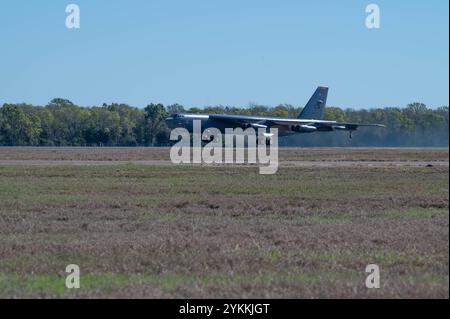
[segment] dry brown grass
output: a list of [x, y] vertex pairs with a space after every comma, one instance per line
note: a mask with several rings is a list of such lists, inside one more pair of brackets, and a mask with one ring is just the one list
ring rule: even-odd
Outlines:
[[[279, 148], [279, 158], [283, 161], [397, 161], [449, 161], [449, 152], [448, 148]], [[131, 148], [127, 147], [99, 148], [79, 148], [63, 147], [59, 148], [39, 147], [0, 147], [0, 160], [46, 160], [63, 161], [67, 160], [78, 161], [134, 161], [157, 160], [170, 160], [168, 148], [145, 148], [141, 147]]]
[[[282, 297], [305, 298], [353, 297], [368, 298], [430, 297], [449, 298], [449, 252], [448, 167], [322, 168], [284, 167], [274, 176], [261, 176], [255, 167], [197, 167], [137, 165], [114, 166], [0, 166], [0, 297], [133, 297], [140, 298], [183, 297], [194, 298], [217, 297]], [[65, 266], [71, 263], [80, 264], [82, 289], [69, 292], [64, 286]], [[365, 265], [376, 262], [381, 268], [381, 290], [365, 289]]]

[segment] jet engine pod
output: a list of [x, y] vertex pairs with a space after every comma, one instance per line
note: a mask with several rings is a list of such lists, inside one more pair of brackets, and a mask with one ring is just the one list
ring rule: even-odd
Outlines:
[[305, 125], [293, 125], [291, 128], [292, 131], [297, 132], [301, 132], [306, 133], [313, 132], [317, 131], [317, 128], [315, 126]]
[[267, 129], [267, 125], [260, 124], [256, 123], [252, 123], [251, 126], [252, 127], [257, 130], [258, 129]]
[[268, 126], [263, 124], [257, 123], [246, 123], [248, 124], [243, 124], [242, 127], [244, 130], [249, 128], [253, 128], [256, 131], [258, 131], [258, 129], [262, 129], [266, 130], [268, 127]]

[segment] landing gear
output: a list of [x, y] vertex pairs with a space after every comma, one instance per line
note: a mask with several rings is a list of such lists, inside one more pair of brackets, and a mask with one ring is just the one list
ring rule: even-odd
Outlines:
[[352, 135], [353, 131], [349, 131], [349, 139], [352, 139]]

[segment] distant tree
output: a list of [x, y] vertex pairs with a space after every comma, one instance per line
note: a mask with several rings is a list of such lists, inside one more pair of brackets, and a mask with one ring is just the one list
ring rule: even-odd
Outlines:
[[88, 108], [81, 108], [75, 105], [70, 101], [57, 98], [59, 99], [54, 99], [45, 107], [51, 111], [54, 119], [53, 122], [52, 133], [54, 140], [54, 145], [59, 146], [67, 145], [70, 146], [85, 146], [86, 142], [84, 135], [86, 128], [89, 124], [89, 118], [92, 114]]
[[61, 98], [54, 98], [49, 102], [48, 107], [57, 107], [70, 106], [74, 106], [74, 104], [69, 100]]
[[183, 105], [178, 104], [176, 103], [177, 104], [168, 105], [166, 108], [169, 115], [177, 113], [184, 113], [186, 112]]
[[40, 122], [41, 132], [39, 138], [39, 145], [48, 146], [53, 146], [55, 142], [55, 132], [54, 128], [55, 124], [55, 120], [52, 112], [47, 108], [35, 108], [35, 115], [39, 118]]
[[159, 132], [167, 128], [164, 120], [168, 115], [163, 105], [161, 104], [153, 104], [148, 105], [144, 110], [144, 131], [145, 129], [144, 137], [144, 141], [145, 145], [155, 145], [156, 140], [155, 139], [158, 133]]
[[250, 104], [248, 108], [249, 110], [249, 115], [258, 116], [256, 115], [263, 116], [269, 116], [270, 111], [268, 107], [266, 106], [259, 105], [255, 104]]
[[275, 117], [279, 117], [286, 118], [289, 116], [289, 112], [288, 108], [284, 105], [278, 105], [271, 111], [271, 115]]
[[196, 107], [193, 107], [189, 109], [189, 113], [198, 114], [198, 113], [202, 113], [202, 110], [200, 108]]
[[414, 103], [408, 104], [405, 110], [405, 112], [414, 116], [419, 116], [424, 113], [428, 110], [426, 105], [422, 103], [416, 102]]
[[41, 131], [39, 118], [34, 116], [28, 117], [19, 106], [15, 105], [5, 104], [0, 110], [0, 144], [10, 146], [19, 145], [17, 146], [28, 145], [36, 145], [39, 139], [38, 138]]
[[92, 108], [88, 118], [86, 122], [90, 124], [85, 125], [85, 129], [84, 138], [88, 145], [98, 145], [107, 146], [118, 145], [120, 138], [121, 134], [120, 117], [118, 112], [111, 111], [106, 107], [99, 108]]
[[169, 130], [163, 129], [165, 130], [158, 131], [158, 132], [155, 137], [155, 140], [154, 145], [157, 146], [166, 146], [170, 145], [170, 135]]
[[327, 107], [325, 110], [325, 114], [324, 118], [327, 120], [335, 120], [341, 122], [345, 122], [346, 120], [346, 114], [342, 109], [335, 107]]
[[[106, 145], [111, 146], [168, 145], [169, 131], [164, 122], [165, 117], [172, 112], [236, 114], [262, 116], [297, 117], [302, 108], [284, 104], [273, 107], [251, 104], [247, 107], [219, 106], [197, 107], [186, 110], [179, 104], [168, 105], [166, 109], [162, 104], [150, 104], [144, 109], [116, 103], [108, 104], [104, 103], [101, 107], [79, 107], [67, 99], [55, 98], [44, 107], [25, 104], [4, 104], [0, 109], [0, 145], [44, 145], [67, 146]], [[327, 107], [324, 119], [346, 122], [367, 123], [380, 123], [388, 125], [383, 129], [370, 129], [360, 128], [352, 140], [348, 140], [348, 133], [343, 132], [297, 135], [280, 140], [280, 145], [289, 146], [448, 146], [449, 138], [449, 109], [447, 105], [434, 109], [428, 108], [425, 104], [416, 102], [408, 105], [404, 108], [393, 107], [372, 109], [361, 109], [357, 110], [334, 107]]]

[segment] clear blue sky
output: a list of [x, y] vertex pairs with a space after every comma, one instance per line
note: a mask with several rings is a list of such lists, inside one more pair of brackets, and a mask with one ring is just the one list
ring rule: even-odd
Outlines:
[[[303, 106], [317, 85], [330, 86], [329, 105], [358, 108], [365, 107], [405, 106], [408, 102], [421, 101], [433, 107], [449, 104], [449, 21], [447, 0], [410, 1], [311, 0], [305, 1], [225, 0], [221, 1], [203, 0], [176, 1], [172, 0], [50, 0], [44, 1], [0, 0], [0, 104], [22, 102], [44, 105], [54, 97], [63, 97], [85, 106], [114, 102], [122, 102], [141, 107], [151, 102], [169, 104], [177, 102], [186, 106], [225, 105], [247, 106], [251, 102], [274, 106], [282, 102]], [[381, 7], [381, 30], [370, 30], [365, 27], [365, 6], [373, 1]], [[79, 4], [81, 11], [81, 30], [70, 30], [65, 27], [65, 6], [70, 3]]]

